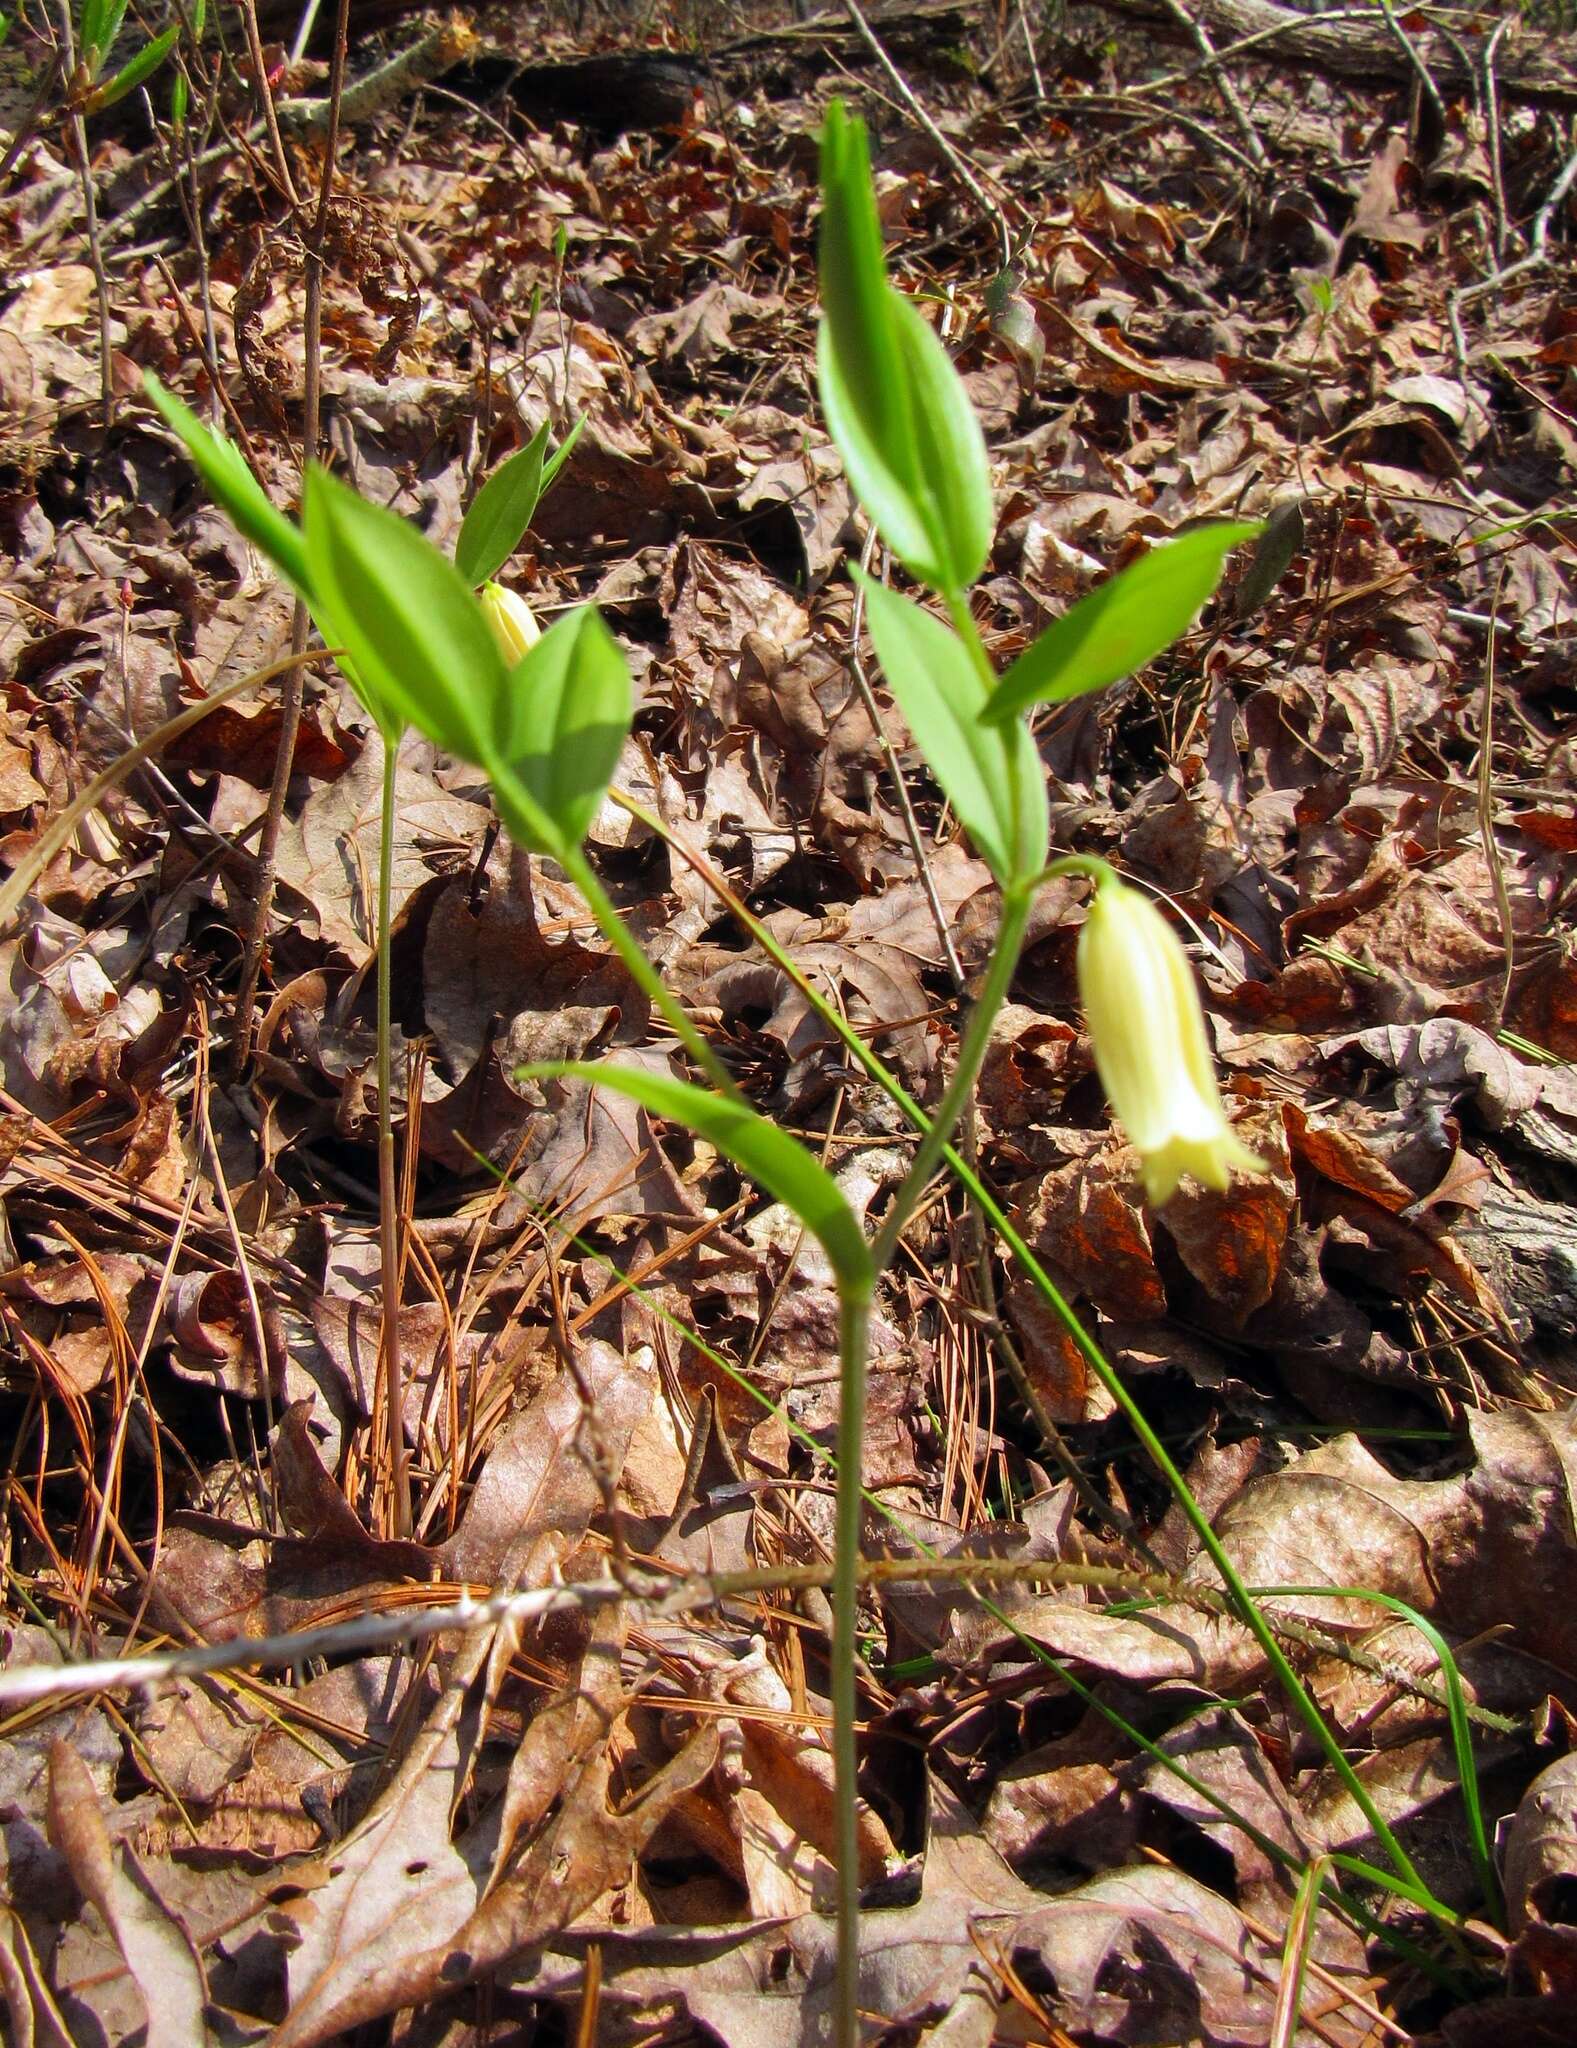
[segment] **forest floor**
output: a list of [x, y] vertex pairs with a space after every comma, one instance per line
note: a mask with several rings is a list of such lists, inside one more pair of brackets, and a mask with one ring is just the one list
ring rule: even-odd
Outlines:
[[[979, 1169], [1149, 1419], [1247, 1582], [1265, 1614], [1406, 1857], [1401, 1878], [1244, 1627], [1223, 1612], [1195, 1531], [1069, 1332], [945, 1180], [913, 1222], [878, 1304], [864, 1458], [870, 1555], [987, 1560], [870, 1587], [861, 1685], [866, 2004], [872, 2044], [1555, 2044], [1577, 2040], [1577, 617], [1573, 71], [1555, 41], [1484, 15], [1370, 15], [1371, 76], [1288, 54], [1293, 18], [1241, 51], [1228, 13], [923, 5], [858, 24], [676, 5], [352, 20], [348, 92], [324, 180], [330, 3], [301, 62], [265, 10], [257, 53], [284, 120], [271, 133], [237, 19], [210, 19], [175, 129], [171, 61], [114, 107], [63, 112], [39, 18], [15, 29], [0, 223], [0, 859], [14, 879], [0, 945], [0, 1405], [4, 1419], [0, 1978], [15, 2042], [804, 2045], [821, 2039], [833, 1964], [826, 1655], [837, 1306], [816, 1250], [716, 1154], [615, 1097], [517, 1079], [522, 1061], [671, 1044], [561, 873], [498, 837], [481, 777], [413, 739], [400, 756], [393, 888], [410, 1536], [397, 1533], [381, 1385], [373, 954], [381, 743], [326, 657], [310, 668], [255, 991], [246, 990], [282, 718], [293, 600], [216, 511], [142, 390], [148, 369], [235, 436], [278, 503], [295, 504], [310, 383], [324, 460], [448, 547], [475, 488], [544, 421], [585, 430], [504, 579], [543, 616], [594, 598], [633, 663], [640, 709], [616, 779], [648, 816], [605, 808], [589, 844], [605, 886], [752, 1101], [817, 1147], [860, 1212], [879, 1216], [912, 1136], [736, 911], [742, 903], [923, 1102], [936, 1101], [997, 915], [991, 877], [952, 821], [860, 641], [847, 565], [865, 541], [815, 397], [817, 129], [834, 93], [867, 116], [893, 275], [938, 321], [986, 427], [1000, 526], [975, 615], [999, 663], [1110, 571], [1202, 518], [1267, 520], [1190, 636], [1130, 682], [1042, 716], [1055, 845], [1104, 856], [1166, 907], [1198, 967], [1231, 1116], [1268, 1171], [1150, 1209], [1082, 1036], [1072, 968], [1086, 886], [1049, 885], [977, 1094]], [[419, 1631], [424, 1614], [516, 1586], [547, 1597], [503, 1627]], [[202, 1670], [93, 1674], [89, 1661], [231, 1645]]]

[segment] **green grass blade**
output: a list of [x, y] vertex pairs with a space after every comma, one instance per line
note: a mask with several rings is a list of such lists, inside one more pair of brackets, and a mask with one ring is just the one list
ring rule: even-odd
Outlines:
[[1348, 1599], [1373, 1603], [1399, 1615], [1422, 1635], [1438, 1661], [1444, 1686], [1453, 1751], [1468, 1825], [1470, 1846], [1485, 1905], [1496, 1924], [1503, 1924], [1503, 1901], [1485, 1824], [1464, 1686], [1455, 1656], [1440, 1630], [1414, 1607], [1398, 1597], [1370, 1589], [1314, 1586], [1280, 1586], [1253, 1589], [1256, 1598], [1309, 1597]]
[[154, 38], [108, 81], [93, 90], [86, 100], [83, 111], [88, 114], [99, 112], [118, 102], [142, 85], [161, 65], [179, 38], [181, 30], [179, 22]]

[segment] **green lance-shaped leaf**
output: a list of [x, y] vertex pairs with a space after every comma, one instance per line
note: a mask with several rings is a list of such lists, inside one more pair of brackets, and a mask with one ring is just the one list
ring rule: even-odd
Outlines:
[[547, 632], [513, 669], [497, 702], [485, 753], [479, 757], [494, 783], [497, 800], [513, 835], [538, 851], [557, 855], [566, 846], [579, 846], [605, 796], [634, 714], [628, 662], [594, 606], [573, 610]]
[[572, 452], [584, 429], [587, 417], [582, 414], [577, 416], [560, 445], [544, 460], [538, 503], [552, 487], [560, 471]]
[[506, 690], [507, 672], [475, 597], [453, 564], [404, 517], [375, 506], [313, 464], [304, 480], [304, 528], [313, 612], [327, 641], [345, 649], [358, 692], [385, 735], [413, 725], [446, 750], [488, 767], [492, 720]]
[[527, 444], [508, 459], [488, 478], [465, 514], [455, 548], [455, 566], [470, 586], [476, 589], [492, 578], [518, 545], [534, 513], [541, 494], [543, 464], [549, 430], [545, 421]]
[[1154, 550], [1083, 598], [1033, 643], [1003, 675], [983, 715], [989, 723], [1002, 724], [1038, 703], [1061, 702], [1106, 686], [1136, 672], [1186, 632], [1219, 583], [1228, 552], [1261, 531], [1257, 522], [1234, 522], [1197, 528]]
[[946, 350], [918, 308], [888, 285], [864, 128], [836, 102], [828, 110], [822, 138], [823, 207], [819, 260], [823, 317], [818, 344], [820, 390], [828, 424], [860, 500], [891, 550], [916, 578], [947, 594], [960, 594], [977, 578], [987, 558], [993, 526], [989, 473], [980, 425]]
[[213, 496], [246, 540], [272, 561], [291, 584], [310, 604], [311, 593], [305, 542], [299, 529], [274, 506], [233, 443], [205, 427], [179, 399], [163, 387], [150, 372], [143, 378], [147, 395], [171, 429], [179, 436]]
[[83, 111], [90, 114], [108, 108], [141, 86], [160, 66], [180, 36], [181, 28], [178, 22], [156, 36], [108, 81], [94, 88], [83, 103]]
[[90, 77], [96, 79], [105, 57], [118, 34], [127, 9], [128, 0], [84, 0], [79, 35], [83, 62]]
[[870, 631], [885, 675], [925, 759], [982, 857], [1002, 884], [1038, 873], [1047, 858], [1048, 818], [1042, 765], [1026, 727], [1017, 723], [1003, 730], [981, 723], [988, 689], [969, 651], [950, 628], [919, 605], [856, 571], [865, 594]]
[[465, 515], [456, 545], [455, 564], [472, 588], [479, 588], [496, 574], [522, 540], [539, 503], [552, 484], [585, 425], [581, 415], [557, 450], [548, 453], [549, 426], [545, 421], [527, 445], [505, 461], [485, 483]]
[[842, 1292], [868, 1298], [876, 1278], [871, 1253], [853, 1211], [831, 1175], [802, 1145], [749, 1107], [683, 1081], [645, 1069], [608, 1063], [554, 1063], [528, 1065], [517, 1070], [519, 1079], [575, 1078], [619, 1092], [654, 1114], [689, 1129], [725, 1155], [776, 1200], [788, 1207], [823, 1246]]

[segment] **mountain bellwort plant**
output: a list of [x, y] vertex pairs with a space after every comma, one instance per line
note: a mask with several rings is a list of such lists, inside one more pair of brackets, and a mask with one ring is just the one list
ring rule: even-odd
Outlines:
[[[383, 737], [389, 764], [408, 726], [487, 774], [503, 826], [521, 846], [558, 864], [673, 1036], [673, 1066], [542, 1063], [518, 1072], [547, 1091], [569, 1076], [587, 1079], [698, 1135], [801, 1221], [826, 1251], [841, 1304], [831, 1673], [837, 1902], [836, 2042], [859, 2043], [860, 1871], [857, 1793], [857, 1613], [867, 1336], [877, 1282], [940, 1166], [962, 1172], [984, 1206], [990, 1197], [950, 1148], [1016, 970], [1037, 891], [1051, 875], [1080, 874], [1094, 885], [1078, 966], [1098, 1068], [1156, 1204], [1169, 1199], [1185, 1173], [1216, 1187], [1254, 1159], [1233, 1134], [1218, 1093], [1192, 970], [1161, 914], [1098, 859], [1074, 853], [1050, 858], [1046, 778], [1028, 715], [1131, 676], [1189, 629], [1218, 585], [1228, 553], [1260, 530], [1244, 522], [1203, 525], [1155, 547], [1059, 618], [998, 676], [974, 622], [969, 591], [986, 566], [995, 530], [990, 473], [979, 422], [944, 346], [918, 307], [888, 283], [863, 126], [834, 103], [822, 134], [819, 375], [824, 414], [862, 507], [895, 562], [933, 603], [862, 576], [869, 630], [886, 679], [932, 776], [1001, 891], [998, 931], [938, 1103], [922, 1116], [912, 1163], [869, 1238], [832, 1176], [808, 1148], [753, 1109], [613, 907], [585, 850], [585, 836], [608, 791], [634, 711], [627, 663], [593, 607], [578, 608], [541, 633], [527, 605], [495, 581], [575, 436], [550, 454], [545, 429], [490, 477], [467, 514], [452, 562], [407, 522], [314, 467], [308, 474], [299, 526], [272, 506], [237, 452], [155, 385], [151, 395], [242, 532], [298, 590]], [[1265, 1628], [1206, 1523], [1201, 1538], [1256, 1634]], [[1169, 1482], [1183, 1483], [1123, 1390], [1123, 1405]], [[393, 1438], [402, 1440], [400, 1387], [391, 1369], [383, 1395]], [[397, 1323], [397, 1260], [385, 1266], [385, 1327]], [[1260, 1637], [1285, 1684], [1298, 1685], [1268, 1630]], [[380, 989], [387, 1002], [387, 917], [380, 922]]]

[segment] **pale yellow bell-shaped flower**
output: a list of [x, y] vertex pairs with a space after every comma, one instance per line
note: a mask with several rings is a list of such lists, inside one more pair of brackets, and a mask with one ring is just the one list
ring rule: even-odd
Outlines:
[[1110, 876], [1099, 883], [1077, 947], [1077, 975], [1098, 1071], [1113, 1110], [1140, 1156], [1146, 1195], [1153, 1206], [1165, 1205], [1186, 1173], [1218, 1191], [1228, 1187], [1231, 1169], [1263, 1171], [1262, 1163], [1232, 1132], [1221, 1101], [1194, 974], [1180, 942], [1148, 897]]
[[529, 606], [522, 597], [490, 580], [480, 592], [481, 605], [497, 645], [506, 662], [513, 667], [541, 637], [541, 631]]

